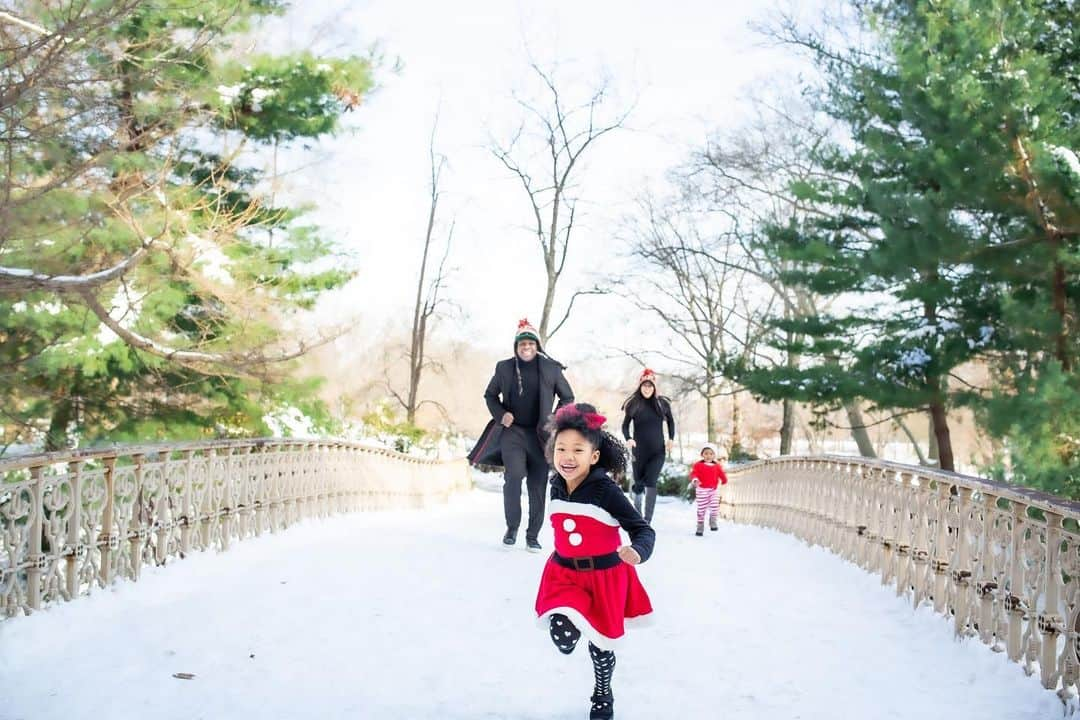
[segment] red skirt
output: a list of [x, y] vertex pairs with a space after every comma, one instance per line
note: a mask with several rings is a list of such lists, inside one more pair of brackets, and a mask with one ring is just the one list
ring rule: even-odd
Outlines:
[[549, 559], [542, 574], [535, 607], [538, 618], [546, 625], [546, 617], [559, 612], [568, 617], [589, 641], [601, 649], [613, 649], [624, 634], [625, 621], [629, 619], [644, 618], [653, 612], [651, 602], [632, 565], [623, 563], [607, 569], [580, 571], [564, 567]]

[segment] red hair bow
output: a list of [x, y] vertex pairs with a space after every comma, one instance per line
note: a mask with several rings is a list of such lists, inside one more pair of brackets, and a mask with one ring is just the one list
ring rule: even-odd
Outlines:
[[557, 419], [578, 415], [583, 418], [588, 429], [595, 431], [600, 429], [608, 419], [604, 416], [594, 412], [582, 413], [575, 403], [572, 405], [568, 405], [558, 410], [555, 415]]
[[590, 412], [583, 415], [585, 421], [588, 428], [595, 431], [600, 429], [603, 426], [607, 419], [606, 417], [597, 413]]

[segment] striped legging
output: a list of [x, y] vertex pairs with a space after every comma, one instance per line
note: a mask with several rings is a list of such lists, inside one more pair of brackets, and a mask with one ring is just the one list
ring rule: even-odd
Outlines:
[[699, 486], [696, 489], [697, 519], [698, 524], [704, 522], [707, 509], [712, 522], [718, 517], [719, 511], [719, 488], [703, 488]]

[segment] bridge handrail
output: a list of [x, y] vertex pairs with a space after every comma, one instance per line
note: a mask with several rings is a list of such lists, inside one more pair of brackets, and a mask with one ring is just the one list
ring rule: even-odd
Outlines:
[[922, 467], [850, 456], [791, 456], [731, 466], [722, 506], [724, 513], [734, 521], [768, 527], [794, 534], [810, 544], [821, 546], [881, 577], [882, 585], [894, 585], [898, 596], [908, 596], [916, 609], [925, 603], [952, 620], [956, 635], [973, 636], [1021, 665], [1029, 675], [1039, 671], [1042, 684], [1066, 699], [1077, 692], [1080, 667], [1080, 503], [1009, 484]]
[[472, 483], [465, 459], [432, 460], [346, 440], [255, 439], [125, 445], [19, 456], [0, 460], [0, 619], [37, 610], [50, 603], [75, 599], [122, 578], [138, 580], [142, 566], [163, 564], [197, 550], [227, 549], [232, 542], [285, 528], [302, 519], [360, 510], [423, 506], [444, 501]]

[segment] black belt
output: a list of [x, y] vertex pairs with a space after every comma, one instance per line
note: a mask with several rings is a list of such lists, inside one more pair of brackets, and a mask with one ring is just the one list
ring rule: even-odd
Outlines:
[[623, 562], [618, 553], [614, 552], [603, 555], [570, 558], [561, 556], [557, 552], [553, 552], [551, 557], [558, 564], [567, 568], [582, 571], [608, 569], [617, 566]]

